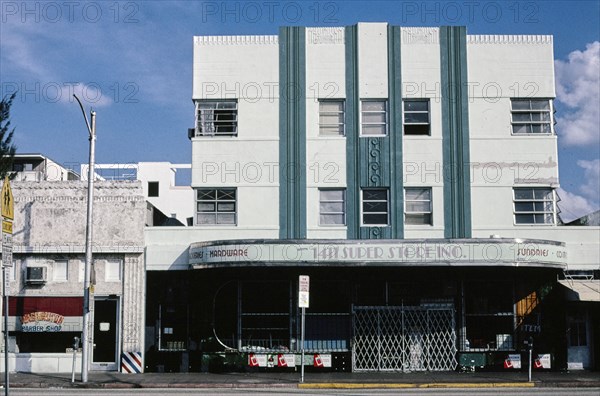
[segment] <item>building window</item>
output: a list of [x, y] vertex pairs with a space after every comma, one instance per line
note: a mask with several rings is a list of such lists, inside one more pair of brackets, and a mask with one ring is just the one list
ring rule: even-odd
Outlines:
[[486, 282], [464, 281], [464, 289], [465, 337], [461, 341], [460, 349], [464, 351], [479, 352], [494, 350], [509, 350], [513, 348], [515, 316], [514, 311], [514, 303], [512, 297], [512, 290], [514, 286], [512, 282], [491, 280]]
[[20, 272], [20, 261], [18, 260], [13, 260], [13, 264], [12, 266], [8, 266], [9, 276], [9, 281], [16, 281], [16, 275], [19, 270]]
[[410, 225], [432, 225], [432, 195], [431, 188], [405, 188], [405, 224]]
[[320, 212], [319, 225], [345, 225], [345, 189], [319, 189], [319, 204]]
[[105, 265], [105, 282], [121, 282], [121, 260], [106, 260]]
[[195, 136], [237, 136], [238, 112], [237, 101], [196, 101], [197, 117], [197, 126], [195, 132]]
[[553, 129], [552, 102], [547, 99], [511, 99], [511, 112], [512, 134], [553, 134]]
[[322, 136], [344, 136], [344, 100], [319, 100], [319, 134]]
[[159, 197], [159, 182], [154, 181], [152, 182], [148, 182], [148, 197]]
[[189, 306], [185, 304], [159, 304], [158, 308], [159, 310], [158, 316], [160, 336], [158, 338], [158, 349], [161, 351], [185, 351], [187, 347], [188, 335], [189, 325], [188, 327]]
[[429, 99], [419, 99], [417, 100], [404, 100], [403, 104], [404, 116], [404, 135], [430, 135], [430, 118]]
[[568, 323], [568, 341], [570, 347], [583, 346], [587, 346], [587, 324], [585, 312], [580, 310], [576, 310], [575, 312], [570, 313], [567, 319]]
[[85, 262], [83, 261], [79, 261], [78, 269], [79, 267], [78, 274], [78, 282], [84, 282], [85, 272]]
[[363, 100], [361, 103], [361, 135], [368, 136], [385, 136], [387, 133], [387, 101], [383, 100]]
[[389, 201], [389, 196], [387, 188], [362, 189], [362, 224], [367, 226], [384, 225], [388, 225]]
[[536, 187], [530, 187], [526, 188], [514, 188], [514, 215], [516, 224], [555, 224], [556, 210], [556, 203], [554, 191], [550, 188]]
[[236, 189], [197, 189], [197, 225], [213, 225], [217, 224], [226, 225], [236, 225]]
[[52, 266], [53, 270], [53, 280], [57, 282], [63, 282], [68, 281], [68, 261], [66, 260], [58, 260], [54, 261]]

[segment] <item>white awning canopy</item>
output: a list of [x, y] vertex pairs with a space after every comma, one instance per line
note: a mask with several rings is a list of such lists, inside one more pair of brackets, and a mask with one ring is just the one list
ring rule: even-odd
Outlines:
[[257, 266], [277, 266], [281, 267], [306, 266], [338, 266], [354, 267], [377, 266], [402, 267], [438, 267], [442, 266], [457, 267], [496, 267], [500, 266], [520, 268], [531, 267], [551, 269], [566, 269], [567, 254], [565, 244], [557, 241], [504, 238], [475, 238], [473, 239], [369, 239], [362, 240], [304, 239], [251, 239], [211, 241], [192, 243], [189, 248], [188, 263], [195, 269]]
[[567, 300], [571, 301], [600, 302], [600, 280], [560, 280], [559, 283], [567, 288]]

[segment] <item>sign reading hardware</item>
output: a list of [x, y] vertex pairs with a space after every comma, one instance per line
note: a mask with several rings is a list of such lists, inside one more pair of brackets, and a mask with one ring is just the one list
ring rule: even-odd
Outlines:
[[565, 246], [551, 241], [526, 241], [507, 239], [502, 241], [483, 239], [481, 240], [457, 240], [453, 242], [448, 240], [411, 242], [407, 240], [376, 243], [349, 242], [343, 243], [318, 240], [313, 243], [288, 243], [258, 242], [250, 241], [246, 244], [192, 244], [189, 251], [189, 264], [200, 266], [223, 263], [276, 262], [281, 264], [292, 263], [381, 263], [396, 264], [403, 263], [407, 265], [420, 264], [442, 265], [497, 264], [563, 267], [566, 263], [567, 255]]

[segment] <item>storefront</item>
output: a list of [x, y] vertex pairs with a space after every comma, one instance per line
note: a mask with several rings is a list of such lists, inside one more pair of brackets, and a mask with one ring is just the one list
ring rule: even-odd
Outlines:
[[564, 291], [567, 306], [566, 327], [566, 335], [568, 347], [567, 354], [567, 365], [570, 370], [585, 369], [596, 369], [600, 367], [600, 321], [600, 281], [581, 277], [571, 278], [559, 281]]
[[[20, 372], [71, 372], [74, 368], [77, 373], [81, 372], [81, 342], [76, 347], [73, 339], [82, 337], [84, 276], [86, 263], [84, 240], [87, 184], [83, 182], [43, 182], [15, 182], [13, 188], [15, 207], [13, 250], [13, 264], [8, 274], [6, 294], [9, 302], [9, 342], [7, 346], [9, 370]], [[145, 268], [144, 261], [143, 227], [146, 205], [140, 184], [133, 182], [97, 182], [95, 196], [94, 242], [92, 249], [90, 318], [92, 327], [87, 338], [91, 370], [142, 372], [144, 335], [143, 329]], [[125, 362], [133, 354], [140, 363], [132, 367]], [[73, 367], [73, 355], [77, 361]]]
[[15, 371], [28, 372], [36, 371], [57, 372], [63, 371], [72, 364], [74, 337], [81, 337], [82, 323], [82, 307], [83, 299], [79, 297], [49, 297], [17, 297], [9, 298], [9, 317], [8, 321], [9, 337], [9, 351], [14, 352], [15, 366]]
[[[466, 358], [474, 358], [488, 368], [501, 368], [508, 355], [518, 353], [524, 348], [523, 342], [533, 336], [535, 352], [560, 360], [560, 330], [546, 323], [560, 323], [560, 312], [545, 307], [555, 296], [556, 277], [565, 264], [564, 244], [549, 241], [502, 239], [470, 239], [466, 240], [308, 240], [296, 241], [274, 240], [251, 240], [196, 243], [189, 247], [189, 271], [148, 272], [147, 329], [151, 329], [147, 370], [167, 371], [247, 369], [251, 366], [286, 367], [299, 365], [300, 339], [300, 310], [298, 306], [298, 275], [310, 275], [310, 306], [306, 311], [306, 332], [304, 348], [308, 356], [307, 365], [347, 371], [442, 371], [470, 365]], [[211, 359], [217, 351], [220, 360]]]

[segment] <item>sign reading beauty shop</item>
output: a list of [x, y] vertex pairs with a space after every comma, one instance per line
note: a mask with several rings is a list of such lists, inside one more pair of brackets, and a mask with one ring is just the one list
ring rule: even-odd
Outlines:
[[217, 267], [224, 265], [257, 265], [273, 263], [292, 266], [302, 264], [326, 265], [331, 264], [391, 265], [410, 266], [426, 265], [435, 266], [474, 266], [497, 265], [565, 268], [567, 255], [564, 243], [540, 240], [495, 239], [450, 239], [361, 241], [351, 240], [308, 240], [295, 243], [277, 240], [255, 240], [230, 242], [226, 241], [191, 244], [189, 252], [189, 263], [196, 268]]

